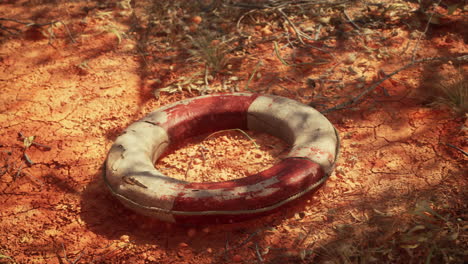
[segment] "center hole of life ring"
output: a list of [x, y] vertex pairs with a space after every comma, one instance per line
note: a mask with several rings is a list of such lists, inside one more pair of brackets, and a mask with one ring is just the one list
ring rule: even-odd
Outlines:
[[243, 178], [258, 173], [271, 167], [277, 163], [287, 155], [290, 146], [283, 140], [263, 132], [235, 129], [229, 129], [194, 137], [186, 140], [172, 147], [163, 154], [156, 163], [154, 167], [169, 177], [190, 182], [219, 182]]

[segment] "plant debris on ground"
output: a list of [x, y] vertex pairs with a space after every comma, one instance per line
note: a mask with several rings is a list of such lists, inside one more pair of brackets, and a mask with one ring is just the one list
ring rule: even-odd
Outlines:
[[[106, 1], [20, 0], [0, 2], [0, 263], [361, 263], [463, 263], [468, 257], [467, 225], [468, 93], [467, 79], [468, 45], [468, 6], [465, 0], [373, 1], [332, 0], [258, 0], [170, 1], [124, 0]], [[322, 188], [274, 214], [247, 222], [227, 225], [179, 226], [147, 218], [125, 208], [108, 191], [102, 181], [102, 164], [113, 141], [131, 123], [159, 107], [194, 96], [233, 91], [243, 91], [284, 96], [314, 107], [326, 115], [340, 133], [341, 153], [335, 170]], [[221, 181], [252, 174], [271, 166], [287, 153], [288, 145], [259, 132], [232, 130], [190, 139], [176, 149], [171, 149], [154, 165], [169, 175], [192, 181]]]

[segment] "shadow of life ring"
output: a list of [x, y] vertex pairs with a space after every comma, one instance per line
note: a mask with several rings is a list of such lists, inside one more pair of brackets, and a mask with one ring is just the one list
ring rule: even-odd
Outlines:
[[[192, 224], [215, 223], [231, 223], [250, 219], [276, 211], [282, 206], [320, 187], [331, 173], [339, 151], [339, 137], [334, 127], [320, 112], [308, 106], [284, 97], [246, 93], [228, 93], [196, 97], [180, 101], [161, 108], [132, 124], [118, 137], [109, 151], [105, 167], [104, 179], [111, 192], [127, 207], [142, 214], [170, 222]], [[168, 177], [154, 167], [155, 162], [170, 144], [198, 135], [234, 128], [264, 132], [282, 139], [293, 147], [285, 158], [272, 167], [254, 175], [239, 179], [220, 182], [207, 182], [201, 183], [189, 182]]]

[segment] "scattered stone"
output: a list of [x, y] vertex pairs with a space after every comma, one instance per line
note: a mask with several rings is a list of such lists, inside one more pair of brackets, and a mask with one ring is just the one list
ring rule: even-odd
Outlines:
[[330, 23], [331, 17], [327, 16], [329, 17], [320, 17], [316, 20], [319, 22], [323, 24], [328, 24]]
[[191, 18], [191, 21], [196, 24], [200, 24], [202, 21], [202, 20], [201, 16], [195, 16]]
[[129, 236], [127, 235], [123, 235], [120, 237], [120, 241], [127, 243], [131, 242], [130, 241]]
[[353, 64], [356, 60], [356, 53], [350, 53], [343, 61], [344, 63], [350, 65], [348, 64]]

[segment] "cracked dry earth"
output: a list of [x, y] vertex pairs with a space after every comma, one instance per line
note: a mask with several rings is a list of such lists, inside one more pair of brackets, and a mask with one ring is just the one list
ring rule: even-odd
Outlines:
[[[326, 114], [341, 134], [341, 153], [336, 170], [323, 188], [293, 204], [288, 209], [260, 219], [238, 224], [195, 227], [177, 226], [146, 218], [126, 209], [112, 197], [102, 182], [102, 164], [113, 141], [125, 127], [156, 108], [194, 95], [187, 93], [163, 94], [156, 100], [151, 94], [151, 89], [141, 79], [139, 57], [132, 52], [134, 45], [128, 38], [118, 45], [115, 34], [85, 34], [93, 29], [90, 23], [75, 44], [66, 43], [66, 37], [50, 46], [45, 38], [36, 39], [18, 38], [3, 42], [0, 46], [0, 162], [2, 173], [0, 179], [0, 254], [14, 258], [17, 263], [106, 263], [255, 263], [260, 256], [267, 263], [300, 263], [314, 258], [320, 263], [333, 256], [316, 256], [311, 250], [330, 247], [343, 241], [365, 248], [389, 240], [413, 226], [405, 215], [419, 201], [429, 201], [459, 215], [466, 214], [466, 157], [446, 143], [467, 149], [465, 120], [446, 109], [425, 106], [417, 90], [423, 68], [414, 68], [398, 75], [398, 81], [386, 81], [383, 85], [390, 97], [379, 90], [358, 106]], [[186, 174], [194, 180], [205, 180], [210, 174], [217, 175], [218, 180], [250, 174], [269, 166], [277, 160], [286, 146], [282, 142], [269, 139], [267, 135], [249, 133], [260, 146], [259, 150], [253, 149], [250, 140], [232, 131], [207, 138], [195, 139], [164, 157], [156, 166], [168, 166], [168, 174]], [[302, 94], [305, 84], [289, 81], [282, 84], [292, 92], [274, 88], [269, 93], [285, 96], [308, 103]], [[257, 56], [265, 56], [266, 69], [277, 69], [285, 77], [295, 78], [282, 64], [259, 46]], [[37, 143], [25, 148], [20, 132], [26, 137], [34, 136]], [[202, 154], [200, 150], [201, 143], [218, 149]], [[241, 69], [247, 77], [254, 64]], [[395, 62], [387, 64], [388, 70], [398, 68]], [[466, 226], [466, 218], [460, 218], [460, 226]], [[86, 60], [89, 68], [77, 67]], [[24, 153], [33, 162], [27, 163]], [[4, 258], [0, 263], [9, 263]], [[261, 80], [250, 85], [261, 84]]]

